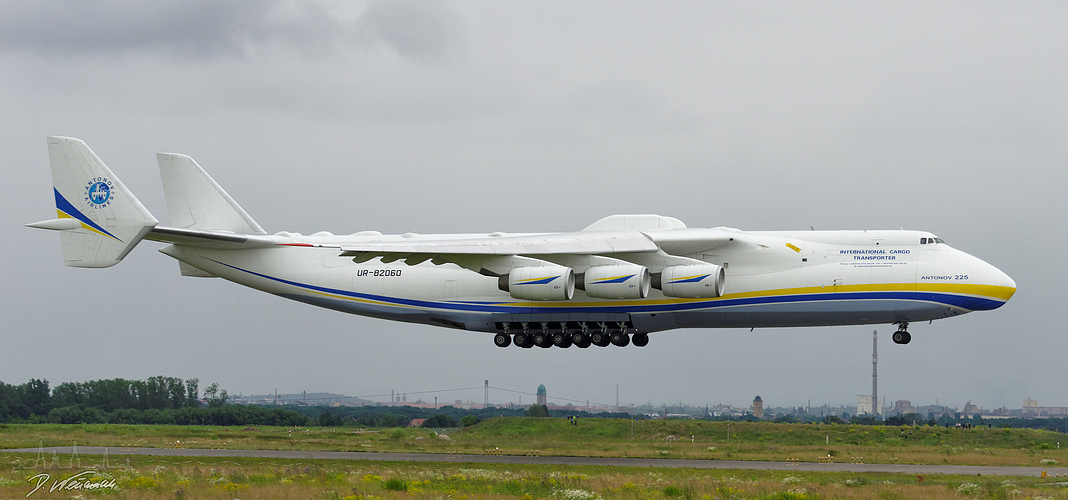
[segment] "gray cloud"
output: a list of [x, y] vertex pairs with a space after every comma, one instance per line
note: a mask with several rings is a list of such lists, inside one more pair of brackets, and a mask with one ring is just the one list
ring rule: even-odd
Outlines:
[[429, 60], [449, 57], [462, 48], [463, 42], [458, 18], [440, 2], [404, 0], [398, 1], [378, 1], [371, 2], [356, 23], [357, 35], [361, 39], [373, 43], [384, 43], [403, 56], [421, 60]]
[[439, 58], [456, 51], [463, 43], [458, 20], [443, 4], [436, 2], [373, 2], [356, 17], [347, 16], [334, 5], [307, 1], [257, 0], [244, 1], [194, 0], [182, 2], [129, 2], [114, 0], [71, 1], [57, 2], [16, 1], [0, 4], [0, 48], [12, 51], [27, 51], [53, 54], [66, 52], [111, 54], [135, 51], [163, 52], [190, 57], [221, 56], [253, 57], [270, 50], [293, 51], [308, 54], [332, 53], [345, 48], [367, 48], [383, 42], [402, 56], [423, 61]]

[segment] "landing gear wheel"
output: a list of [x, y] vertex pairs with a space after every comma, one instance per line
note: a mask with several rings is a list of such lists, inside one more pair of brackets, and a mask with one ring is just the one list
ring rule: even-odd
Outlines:
[[621, 332], [613, 332], [610, 336], [610, 342], [614, 345], [620, 347], [625, 347], [630, 344], [630, 337], [628, 334]]
[[606, 347], [610, 342], [609, 336], [605, 333], [599, 332], [595, 332], [590, 335], [591, 343], [599, 347]]
[[895, 323], [898, 327], [898, 330], [892, 335], [892, 339], [895, 343], [900, 344], [908, 344], [911, 340], [911, 336], [907, 330], [908, 326], [908, 322], [900, 321]]
[[552, 341], [553, 345], [563, 348], [567, 348], [571, 346], [573, 342], [570, 336], [563, 332], [559, 332], [552, 336]]
[[532, 339], [530, 335], [525, 333], [519, 333], [514, 335], [514, 344], [522, 348], [529, 348], [533, 346]]
[[571, 339], [574, 345], [580, 348], [588, 348], [591, 344], [591, 340], [589, 335], [580, 333], [573, 334]]
[[537, 333], [533, 335], [533, 344], [539, 347], [544, 348], [548, 348], [552, 346], [552, 337], [545, 333]]
[[637, 347], [644, 347], [648, 345], [649, 339], [648, 335], [643, 333], [637, 333], [632, 335], [632, 339], [633, 344]]
[[511, 345], [512, 341], [510, 336], [503, 333], [499, 333], [494, 336], [494, 342], [497, 347], [505, 348]]
[[892, 335], [892, 340], [897, 344], [908, 344], [911, 340], [911, 335], [908, 331], [899, 330]]

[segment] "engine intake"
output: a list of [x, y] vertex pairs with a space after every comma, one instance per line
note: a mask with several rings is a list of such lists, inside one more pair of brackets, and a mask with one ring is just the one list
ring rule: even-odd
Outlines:
[[704, 264], [702, 265], [672, 266], [664, 268], [661, 274], [653, 278], [653, 287], [661, 289], [665, 296], [683, 298], [714, 298], [722, 296], [725, 282], [725, 273], [722, 267], [712, 264]]
[[513, 298], [529, 300], [569, 300], [573, 297], [575, 288], [575, 274], [571, 268], [559, 266], [546, 266], [542, 267], [522, 267], [513, 269], [509, 274], [499, 278], [498, 285], [499, 289], [508, 292]]
[[585, 273], [577, 277], [576, 287], [585, 291], [588, 296], [600, 298], [615, 299], [639, 299], [648, 297], [651, 282], [650, 273], [646, 267], [637, 265], [610, 265], [589, 267]]

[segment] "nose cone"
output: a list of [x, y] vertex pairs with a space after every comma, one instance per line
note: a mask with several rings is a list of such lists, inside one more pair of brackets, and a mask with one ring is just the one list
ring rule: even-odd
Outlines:
[[1016, 292], [1016, 282], [1006, 274], [989, 263], [982, 262], [982, 270], [978, 273], [979, 281], [982, 284], [980, 294], [987, 297], [986, 306], [981, 308], [987, 310], [999, 308], [1007, 302]]
[[1016, 284], [1014, 280], [1006, 274], [998, 269], [994, 268], [995, 273], [996, 272], [1000, 282], [999, 285], [1005, 289], [1005, 294], [1004, 301], [1008, 301], [1014, 294], [1016, 290]]

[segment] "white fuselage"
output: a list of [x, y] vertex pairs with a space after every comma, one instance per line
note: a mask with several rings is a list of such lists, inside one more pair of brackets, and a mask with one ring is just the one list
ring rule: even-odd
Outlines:
[[548, 301], [519, 300], [498, 288], [498, 278], [481, 274], [450, 263], [435, 265], [431, 260], [408, 266], [403, 259], [385, 263], [379, 257], [360, 264], [338, 254], [343, 244], [478, 238], [486, 235], [425, 235], [383, 236], [376, 233], [345, 236], [322, 235], [304, 236], [278, 233], [272, 246], [242, 250], [208, 248], [175, 244], [161, 251], [210, 274], [263, 291], [299, 301], [354, 314], [488, 332], [530, 324], [622, 323], [642, 333], [678, 328], [773, 327], [923, 322], [1001, 306], [1016, 292], [1013, 280], [986, 262], [951, 247], [922, 231], [836, 231], [750, 232], [733, 230], [731, 242], [684, 256], [724, 267], [726, 277], [724, 294], [716, 298], [671, 298], [655, 289], [644, 299], [602, 299], [576, 291], [572, 300]]

